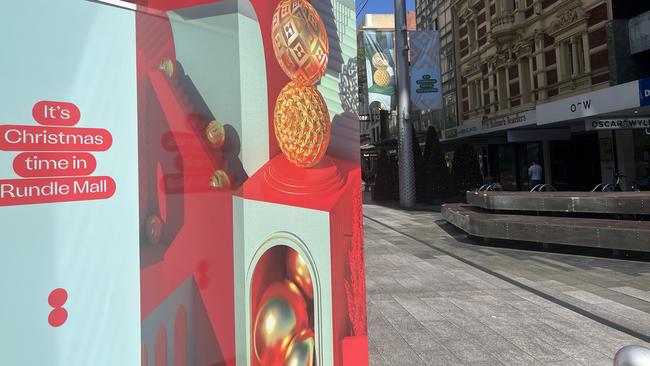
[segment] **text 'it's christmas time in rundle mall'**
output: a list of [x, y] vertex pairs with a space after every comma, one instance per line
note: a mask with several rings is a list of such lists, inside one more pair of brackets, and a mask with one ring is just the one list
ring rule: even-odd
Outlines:
[[0, 125], [0, 150], [6, 153], [17, 153], [13, 160], [13, 171], [20, 178], [0, 179], [0, 206], [7, 206], [107, 199], [114, 195], [116, 188], [116, 182], [109, 176], [92, 176], [97, 167], [97, 160], [91, 152], [106, 152], [113, 144], [111, 133], [105, 129], [73, 127], [81, 120], [81, 112], [75, 104], [65, 102], [41, 101], [32, 106], [32, 117], [38, 124], [30, 125], [16, 125], [12, 124]]

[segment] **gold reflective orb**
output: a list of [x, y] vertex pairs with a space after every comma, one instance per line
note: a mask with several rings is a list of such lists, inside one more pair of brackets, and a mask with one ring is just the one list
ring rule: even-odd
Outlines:
[[297, 330], [297, 318], [296, 313], [291, 305], [286, 299], [279, 297], [275, 297], [266, 301], [259, 311], [255, 320], [254, 333], [254, 339], [255, 353], [259, 361], [273, 359], [277, 359], [277, 355], [283, 354], [289, 345], [292, 336]]
[[313, 330], [308, 329], [304, 329], [297, 334], [292, 340], [287, 349], [284, 361], [284, 366], [314, 366], [314, 355], [315, 343]]
[[378, 52], [373, 55], [372, 59], [372, 63], [375, 68], [382, 69], [387, 69], [389, 65], [388, 59], [386, 55], [382, 52]]
[[225, 171], [221, 170], [216, 170], [213, 174], [210, 179], [209, 184], [210, 187], [220, 189], [229, 189], [231, 185], [230, 183], [230, 179], [228, 175]]
[[296, 284], [308, 299], [313, 299], [314, 296], [312, 278], [307, 264], [299, 253], [294, 250], [289, 250], [287, 258], [287, 273], [290, 280]]
[[162, 221], [158, 215], [151, 215], [146, 219], [145, 226], [145, 234], [148, 241], [152, 244], [158, 244], [160, 241], [162, 233], [162, 225], [163, 225]]
[[310, 3], [304, 0], [281, 0], [276, 9], [272, 21], [272, 30], [273, 50], [281, 68], [289, 78], [304, 85], [312, 85], [318, 82], [326, 70], [328, 61], [329, 43], [325, 26], [318, 13]]
[[378, 85], [378, 86], [385, 87], [390, 85], [390, 75], [386, 70], [382, 69], [377, 69], [373, 75], [373, 79], [374, 83]]
[[280, 148], [289, 161], [299, 167], [307, 168], [315, 166], [323, 157], [329, 145], [331, 132], [330, 117], [326, 104], [321, 94], [314, 86], [303, 86], [292, 81], [284, 87], [277, 100], [274, 115], [274, 125], [276, 137]]
[[211, 145], [215, 147], [219, 148], [223, 146], [225, 141], [225, 131], [224, 127], [219, 121], [213, 120], [207, 125], [206, 130], [206, 136]]
[[175, 70], [174, 64], [170, 59], [166, 58], [161, 61], [161, 62], [159, 66], [159, 69], [163, 71], [163, 72], [168, 78], [172, 78], [174, 74]]

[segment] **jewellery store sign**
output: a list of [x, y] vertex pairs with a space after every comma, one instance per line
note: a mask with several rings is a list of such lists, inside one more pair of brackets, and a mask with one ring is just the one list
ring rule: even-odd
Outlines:
[[485, 132], [489, 132], [503, 130], [523, 126], [532, 125], [536, 124], [536, 110], [531, 110], [525, 112], [517, 113], [499, 117], [491, 119], [485, 119], [482, 123], [482, 130]]
[[620, 118], [618, 119], [601, 119], [587, 120], [585, 124], [585, 128], [587, 131], [600, 130], [612, 130], [635, 129], [650, 129], [650, 118]]

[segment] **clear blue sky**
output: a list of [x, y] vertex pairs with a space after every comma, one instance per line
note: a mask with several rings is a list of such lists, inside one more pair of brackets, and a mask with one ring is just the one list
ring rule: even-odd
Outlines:
[[[364, 14], [369, 13], [394, 13], [394, 0], [356, 0], [357, 12], [362, 5], [367, 2], [367, 3], [357, 19], [359, 20], [363, 18]], [[407, 11], [414, 9], [415, 0], [406, 0], [407, 4]]]

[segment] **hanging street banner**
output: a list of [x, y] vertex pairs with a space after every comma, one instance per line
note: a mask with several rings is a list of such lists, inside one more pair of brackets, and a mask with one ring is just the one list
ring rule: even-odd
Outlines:
[[411, 62], [410, 73], [410, 95], [412, 102], [412, 108], [421, 110], [431, 110], [442, 109], [443, 105], [442, 99], [440, 61], [440, 41], [439, 32], [435, 31], [413, 31], [409, 32], [410, 44], [410, 58]]
[[373, 107], [373, 103], [383, 110], [390, 110], [395, 108], [396, 102], [396, 94], [394, 44], [394, 32], [364, 31], [364, 45], [368, 90], [368, 102], [369, 106]]

